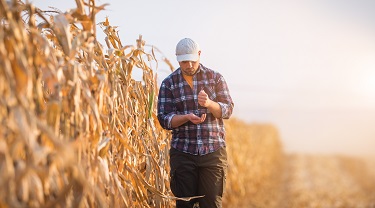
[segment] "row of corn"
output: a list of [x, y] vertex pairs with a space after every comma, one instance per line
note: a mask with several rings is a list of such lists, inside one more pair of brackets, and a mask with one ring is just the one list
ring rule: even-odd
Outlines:
[[[0, 207], [173, 207], [176, 198], [171, 194], [169, 186], [169, 167], [168, 154], [170, 133], [162, 129], [156, 120], [157, 78], [152, 63], [158, 63], [157, 48], [152, 48], [147, 53], [141, 35], [134, 45], [123, 45], [115, 27], [110, 25], [108, 19], [99, 23], [106, 37], [104, 47], [96, 39], [96, 14], [107, 5], [97, 5], [94, 0], [76, 0], [77, 7], [64, 13], [53, 8], [49, 11], [43, 11], [30, 4], [15, 0], [11, 1], [0, 0], [0, 166]], [[273, 176], [279, 165], [281, 150], [276, 131], [273, 127], [263, 126], [248, 127], [236, 119], [228, 122], [228, 149], [230, 160], [227, 191], [224, 202], [229, 207], [249, 203], [241, 200], [249, 194], [254, 197], [253, 206], [266, 206], [269, 202], [263, 196], [273, 188]], [[132, 78], [133, 70], [138, 70], [142, 75], [142, 81], [137, 81]], [[161, 59], [172, 69], [173, 68], [167, 59]], [[247, 147], [240, 142], [246, 142]]]

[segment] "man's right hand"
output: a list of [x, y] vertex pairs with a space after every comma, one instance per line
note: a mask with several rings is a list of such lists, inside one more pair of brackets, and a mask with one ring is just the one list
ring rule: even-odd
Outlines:
[[191, 113], [189, 114], [181, 115], [177, 115], [173, 116], [172, 120], [170, 121], [172, 122], [171, 124], [172, 128], [175, 128], [180, 126], [189, 121], [190, 121], [195, 124], [199, 124], [205, 121], [206, 117], [206, 114], [202, 114], [200, 117], [195, 115], [196, 114]]
[[202, 114], [201, 117], [194, 115], [196, 114], [191, 113], [187, 115], [189, 120], [190, 121], [195, 124], [198, 124], [203, 123], [206, 118], [206, 114]]

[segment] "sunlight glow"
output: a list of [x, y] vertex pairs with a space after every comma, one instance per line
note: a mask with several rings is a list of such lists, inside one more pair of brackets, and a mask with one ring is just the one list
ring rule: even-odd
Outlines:
[[360, 64], [359, 69], [361, 71], [363, 71], [361, 87], [362, 92], [367, 96], [369, 96], [375, 99], [375, 54], [372, 54], [368, 56], [363, 58], [363, 60]]

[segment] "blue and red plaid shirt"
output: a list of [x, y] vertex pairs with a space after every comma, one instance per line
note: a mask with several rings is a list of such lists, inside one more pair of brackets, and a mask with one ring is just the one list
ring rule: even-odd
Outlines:
[[[233, 110], [234, 104], [230, 95], [228, 87], [222, 75], [219, 73], [207, 68], [200, 64], [197, 72], [193, 77], [193, 87], [191, 87], [183, 77], [180, 67], [164, 79], [159, 90], [158, 103], [158, 119], [162, 127], [168, 130], [172, 130], [172, 135], [171, 146], [176, 149], [183, 152], [195, 155], [203, 155], [214, 152], [220, 148], [225, 146], [225, 131], [223, 119], [228, 119], [231, 115]], [[222, 118], [215, 118], [211, 112], [206, 108], [198, 104], [198, 94], [202, 89], [207, 93], [210, 99], [216, 102], [220, 105], [222, 112]], [[179, 127], [171, 128], [171, 121], [174, 115], [183, 115], [193, 113], [199, 117], [206, 112], [206, 118], [204, 122], [200, 124], [194, 124], [189, 121]]]

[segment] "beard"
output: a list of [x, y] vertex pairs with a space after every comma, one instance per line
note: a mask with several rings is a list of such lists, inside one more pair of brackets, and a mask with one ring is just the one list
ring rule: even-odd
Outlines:
[[186, 69], [181, 69], [182, 73], [185, 75], [189, 76], [193, 76], [197, 71], [197, 69], [192, 68], [188, 68]]

